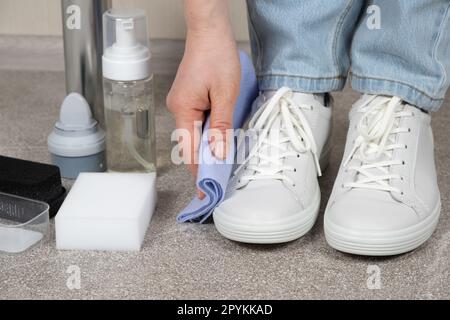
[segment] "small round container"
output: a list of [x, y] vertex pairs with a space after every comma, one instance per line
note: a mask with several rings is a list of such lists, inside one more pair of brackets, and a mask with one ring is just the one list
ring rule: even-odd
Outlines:
[[66, 97], [62, 105], [59, 122], [57, 122], [53, 131], [48, 138], [48, 147], [51, 154], [53, 164], [59, 167], [63, 178], [72, 179], [76, 179], [81, 172], [104, 172], [106, 169], [106, 151], [105, 132], [99, 127], [98, 123], [93, 117], [89, 106], [83, 96], [77, 93], [72, 93]]
[[20, 253], [25, 251], [42, 241], [48, 233], [49, 227], [49, 205], [45, 203], [16, 196], [0, 193], [0, 252], [9, 253]]

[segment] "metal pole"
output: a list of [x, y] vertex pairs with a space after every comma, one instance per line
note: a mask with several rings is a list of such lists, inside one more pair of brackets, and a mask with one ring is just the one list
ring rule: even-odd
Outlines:
[[102, 14], [112, 6], [111, 0], [62, 0], [63, 33], [64, 37], [66, 85], [67, 93], [77, 92], [83, 95], [89, 104], [94, 116], [104, 129], [104, 114], [102, 72], [103, 38], [102, 25]]

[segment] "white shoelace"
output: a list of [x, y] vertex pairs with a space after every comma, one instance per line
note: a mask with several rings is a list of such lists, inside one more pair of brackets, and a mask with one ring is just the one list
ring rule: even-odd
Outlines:
[[[295, 167], [284, 165], [284, 159], [291, 156], [295, 157], [310, 151], [313, 155], [319, 177], [321, 173], [317, 152], [317, 148], [312, 131], [302, 111], [303, 110], [312, 110], [313, 106], [309, 105], [300, 105], [292, 100], [293, 93], [291, 89], [285, 87], [280, 89], [263, 105], [259, 109], [255, 114], [249, 123], [249, 130], [254, 130], [258, 135], [257, 143], [254, 145], [245, 161], [236, 169], [235, 176], [243, 169], [254, 172], [252, 174], [244, 175], [240, 178], [240, 182], [247, 182], [255, 180], [263, 180], [270, 179], [281, 180], [295, 187], [295, 184], [293, 180], [283, 173], [286, 171], [296, 171]], [[291, 144], [293, 151], [286, 148], [286, 144]], [[279, 128], [273, 128], [274, 123], [278, 123]]]
[[[374, 96], [359, 108], [359, 112], [364, 112], [360, 121], [357, 127], [358, 136], [354, 142], [354, 146], [344, 164], [344, 167], [349, 171], [354, 170], [357, 174], [357, 180], [349, 183], [345, 183], [343, 187], [352, 188], [360, 188], [373, 189], [399, 193], [403, 192], [390, 184], [395, 179], [403, 179], [400, 175], [391, 173], [390, 168], [397, 165], [405, 165], [404, 161], [397, 159], [393, 159], [394, 150], [399, 149], [407, 148], [407, 145], [396, 143], [395, 139], [397, 134], [410, 132], [410, 128], [400, 127], [399, 124], [401, 118], [415, 115], [410, 111], [405, 111], [401, 99], [397, 97], [386, 97]], [[353, 159], [360, 160], [360, 165], [349, 165]]]

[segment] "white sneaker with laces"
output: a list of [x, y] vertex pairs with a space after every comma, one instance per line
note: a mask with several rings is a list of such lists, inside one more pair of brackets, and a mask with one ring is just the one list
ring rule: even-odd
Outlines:
[[249, 123], [249, 130], [256, 135], [255, 142], [244, 162], [237, 168], [228, 187], [226, 199], [214, 212], [214, 220], [217, 230], [226, 238], [240, 242], [264, 244], [288, 242], [299, 238], [311, 229], [316, 220], [320, 204], [320, 192], [317, 176], [321, 174], [320, 164], [326, 165], [330, 151], [328, 142], [330, 138], [332, 110], [331, 106], [324, 106], [324, 100], [312, 94], [295, 93], [288, 88], [283, 88], [275, 92], [267, 92], [260, 96], [255, 103], [259, 107]]
[[324, 225], [326, 239], [330, 246], [341, 251], [354, 254], [374, 256], [382, 256], [399, 254], [413, 250], [426, 241], [435, 229], [439, 218], [441, 206], [434, 159], [433, 137], [430, 122], [430, 115], [403, 102], [400, 98], [374, 95], [364, 95], [354, 106], [350, 113], [350, 126], [343, 161], [325, 212]]

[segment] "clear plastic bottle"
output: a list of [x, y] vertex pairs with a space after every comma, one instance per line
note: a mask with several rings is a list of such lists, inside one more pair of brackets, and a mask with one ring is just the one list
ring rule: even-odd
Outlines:
[[140, 10], [125, 10], [111, 9], [104, 14], [105, 49], [103, 59], [105, 118], [107, 137], [107, 162], [109, 171], [116, 172], [156, 172], [155, 119], [153, 84], [153, 76], [150, 70], [150, 53], [147, 32], [147, 18], [145, 12]]

